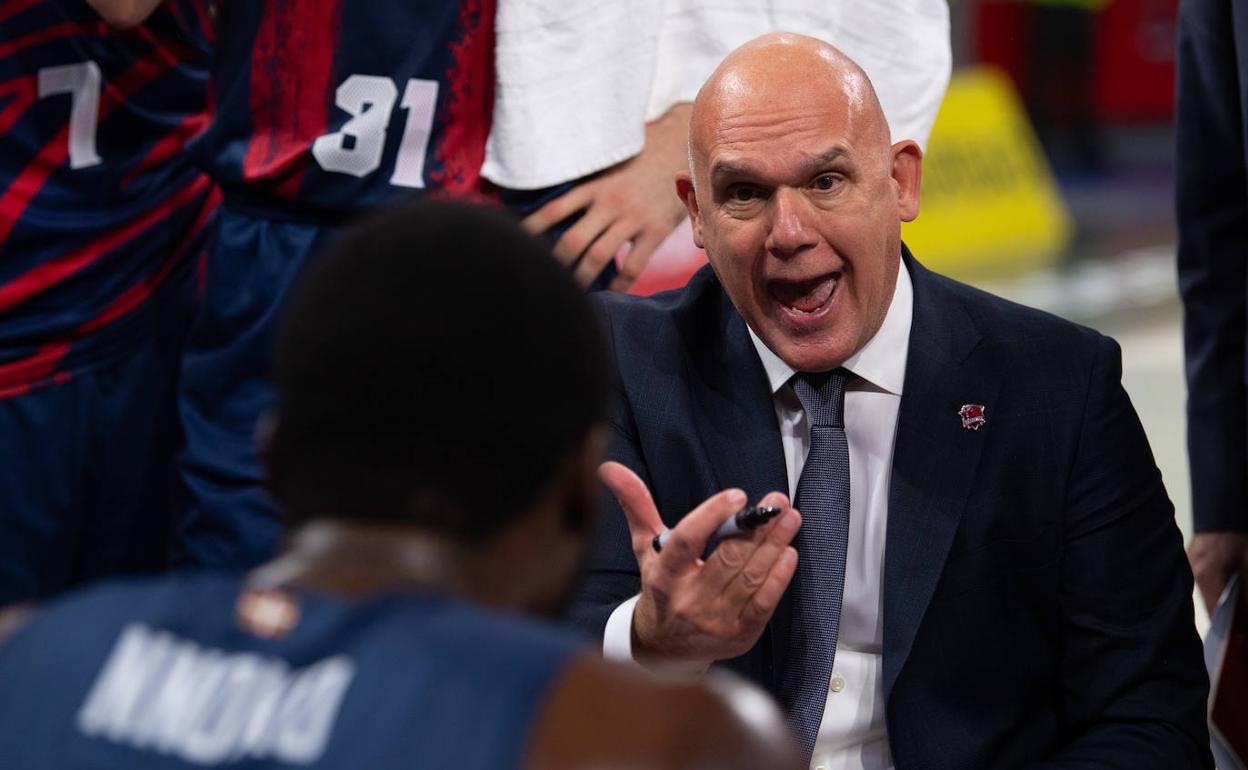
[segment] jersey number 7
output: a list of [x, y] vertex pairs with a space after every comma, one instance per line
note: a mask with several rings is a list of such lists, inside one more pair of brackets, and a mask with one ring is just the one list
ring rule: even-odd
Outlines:
[[100, 68], [93, 60], [79, 63], [41, 68], [37, 74], [39, 98], [66, 93], [71, 94], [71, 105], [68, 132], [68, 151], [70, 168], [76, 170], [96, 165], [102, 162], [96, 148], [96, 133], [102, 77]]

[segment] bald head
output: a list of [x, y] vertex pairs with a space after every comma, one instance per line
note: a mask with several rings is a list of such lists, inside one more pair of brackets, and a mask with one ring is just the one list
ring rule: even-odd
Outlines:
[[741, 46], [728, 55], [701, 88], [694, 103], [690, 126], [690, 160], [695, 179], [706, 150], [726, 123], [750, 123], [753, 115], [762, 113], [779, 114], [800, 110], [831, 111], [843, 114], [851, 130], [884, 151], [889, 147], [890, 137], [887, 122], [873, 86], [862, 68], [834, 46], [813, 37], [792, 33], [777, 32], [761, 36]]

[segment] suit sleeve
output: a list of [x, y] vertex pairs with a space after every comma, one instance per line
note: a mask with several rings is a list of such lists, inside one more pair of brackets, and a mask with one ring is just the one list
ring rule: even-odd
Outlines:
[[[569, 606], [568, 619], [597, 639], [602, 639], [608, 619], [615, 608], [640, 591], [640, 573], [631, 545], [631, 538], [624, 512], [612, 494], [604, 486], [598, 521], [588, 551], [583, 571]], [[607, 459], [622, 463], [638, 474], [649, 488], [651, 481], [637, 439], [636, 427], [620, 375], [617, 370], [613, 375], [608, 407], [609, 431]], [[603, 304], [596, 304], [603, 322], [606, 339], [613, 340], [609, 311]], [[613, 361], [617, 360], [613, 350], [609, 358]]]
[[1238, 75], [1243, 61], [1236, 42], [1248, 47], [1248, 13], [1225, 0], [1181, 0], [1177, 43], [1176, 164], [1179, 284], [1183, 301], [1188, 399], [1188, 444], [1193, 496], [1193, 515], [1196, 531], [1248, 531], [1248, 413], [1245, 388], [1246, 300], [1248, 289], [1248, 176], [1245, 169], [1244, 127], [1242, 123], [1244, 86]]
[[1111, 339], [1099, 339], [1066, 501], [1059, 588], [1062, 635], [1062, 655], [1058, 697], [1064, 740], [1059, 751], [1033, 768], [1121, 768], [1127, 770], [1212, 767], [1206, 723], [1207, 680], [1193, 618], [1192, 579], [1170, 503], [1138, 418], [1121, 384], [1120, 349]]

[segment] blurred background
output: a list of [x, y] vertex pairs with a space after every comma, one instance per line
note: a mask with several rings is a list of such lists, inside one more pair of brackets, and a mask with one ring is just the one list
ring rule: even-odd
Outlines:
[[[925, 265], [998, 294], [1093, 327], [1117, 339], [1123, 348], [1124, 384], [1140, 414], [1186, 538], [1191, 532], [1189, 481], [1186, 461], [1181, 313], [1176, 284], [1173, 180], [1174, 42], [1178, 0], [956, 0], [950, 5], [954, 72], [925, 156], [921, 216], [902, 231], [906, 242]], [[678, 285], [705, 260], [685, 229], [671, 237], [633, 291], [645, 294]], [[1208, 625], [1198, 603], [1198, 625]]]

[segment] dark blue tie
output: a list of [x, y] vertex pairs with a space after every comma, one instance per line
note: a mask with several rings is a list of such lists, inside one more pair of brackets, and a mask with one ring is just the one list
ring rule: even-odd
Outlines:
[[795, 375], [791, 383], [804, 409], [811, 433], [809, 451], [799, 479], [794, 503], [802, 515], [802, 524], [794, 543], [800, 558], [790, 587], [791, 613], [787, 657], [780, 676], [779, 697], [808, 759], [812, 752], [824, 712], [836, 649], [845, 572], [850, 504], [849, 453], [843, 418], [844, 394], [849, 373], [840, 369], [833, 372]]

